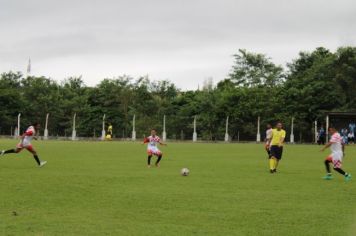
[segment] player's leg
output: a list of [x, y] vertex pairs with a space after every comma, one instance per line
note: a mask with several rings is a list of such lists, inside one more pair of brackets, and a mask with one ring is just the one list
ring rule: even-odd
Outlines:
[[44, 165], [48, 162], [46, 161], [40, 161], [39, 157], [38, 157], [37, 153], [33, 147], [34, 146], [30, 145], [26, 147], [27, 150], [31, 153], [32, 153], [33, 156], [35, 160], [39, 167], [45, 166]]
[[334, 169], [335, 171], [339, 173], [345, 177], [345, 181], [349, 181], [351, 178], [351, 174], [348, 173], [344, 171], [341, 167], [342, 167], [342, 163], [341, 160], [335, 159], [334, 161], [333, 159]]
[[326, 180], [330, 180], [332, 179], [332, 175], [331, 171], [330, 164], [332, 161], [332, 157], [330, 156], [328, 156], [325, 160], [324, 162], [327, 174], [325, 174], [327, 175], [322, 178]]
[[275, 174], [277, 172], [277, 168], [279, 164], [280, 159], [276, 158], [275, 163], [274, 170]]
[[22, 151], [23, 148], [18, 145], [17, 146], [17, 147], [13, 149], [6, 150], [2, 150], [0, 153], [0, 156], [2, 156], [6, 154], [18, 153]]
[[159, 164], [162, 158], [163, 154], [159, 151], [156, 152], [157, 157], [156, 164], [155, 162], [156, 167], [159, 167]]
[[273, 173], [274, 163], [274, 159], [272, 155], [269, 159], [269, 162], [270, 172]]
[[277, 168], [281, 159], [282, 159], [283, 149], [283, 147], [278, 147], [278, 149], [276, 157], [275, 156], [276, 160], [275, 161], [274, 172], [277, 172]]
[[274, 173], [275, 166], [276, 160], [276, 146], [271, 146], [270, 151], [270, 157], [269, 161], [270, 173]]
[[152, 167], [151, 166], [152, 153], [149, 149], [147, 152], [148, 156], [147, 161], [148, 168]]
[[278, 165], [278, 158], [277, 160], [276, 156], [271, 156], [271, 158], [269, 160], [270, 171], [271, 173], [275, 173], [276, 171], [276, 169]]
[[16, 149], [11, 149], [7, 150], [2, 150], [0, 154], [0, 156], [2, 156], [6, 154], [16, 153]]

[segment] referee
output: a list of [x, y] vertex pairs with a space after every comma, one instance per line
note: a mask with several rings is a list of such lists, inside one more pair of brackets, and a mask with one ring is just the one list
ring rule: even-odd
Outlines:
[[272, 130], [272, 134], [271, 143], [270, 153], [271, 157], [269, 162], [270, 166], [270, 173], [276, 173], [279, 161], [282, 159], [283, 147], [284, 142], [286, 135], [286, 131], [282, 129], [283, 126], [281, 122], [276, 123], [276, 128]]

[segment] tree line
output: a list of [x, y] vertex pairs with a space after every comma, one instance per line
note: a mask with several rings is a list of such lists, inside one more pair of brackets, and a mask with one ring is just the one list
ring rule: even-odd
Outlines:
[[77, 113], [77, 135], [85, 137], [100, 137], [102, 117], [105, 113], [108, 121], [114, 126], [114, 137], [126, 138], [131, 136], [133, 114], [136, 115], [136, 129], [138, 138], [148, 134], [150, 128], [155, 128], [161, 133], [163, 115], [167, 117], [166, 125], [168, 138], [175, 139], [191, 139], [193, 131], [193, 118], [197, 115], [197, 126], [198, 138], [206, 140], [223, 140], [225, 132], [225, 120], [229, 115], [229, 133], [232, 139], [251, 140], [255, 139], [257, 118], [260, 115], [262, 127], [277, 120], [283, 121], [288, 131], [291, 117], [295, 118], [295, 133], [297, 141], [311, 141], [314, 120], [324, 121], [326, 111], [356, 111], [356, 47], [342, 47], [334, 52], [320, 46], [311, 52], [300, 52], [298, 57], [284, 67], [277, 65], [266, 55], [240, 49], [234, 56], [233, 66], [227, 78], [214, 85], [208, 82], [200, 89], [193, 91], [182, 91], [169, 81], [154, 81], [147, 77], [133, 78], [129, 76], [121, 76], [109, 79], [104, 79], [95, 87], [86, 86], [81, 77], [71, 77], [59, 82], [47, 77], [25, 76], [19, 72], [7, 72], [0, 75], [0, 135], [9, 135], [16, 125], [16, 115], [22, 113], [22, 127], [38, 120], [44, 126], [46, 113], [50, 114], [48, 129], [50, 136], [71, 136], [73, 114]]

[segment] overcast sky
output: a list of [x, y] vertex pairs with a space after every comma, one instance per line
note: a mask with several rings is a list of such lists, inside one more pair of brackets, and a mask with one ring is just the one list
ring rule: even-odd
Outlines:
[[229, 72], [233, 62], [232, 55], [240, 48], [267, 54], [275, 63], [283, 65], [297, 56], [299, 51], [309, 51], [320, 45], [334, 50], [338, 47], [346, 45], [356, 46], [356, 0], [125, 0], [88, 0], [84, 1], [74, 0], [0, 0], [0, 72], [13, 71], [26, 71], [27, 61], [31, 57], [33, 74], [47, 76], [59, 81], [70, 76], [82, 76], [87, 85], [96, 85], [102, 78], [110, 78], [125, 74], [136, 77], [146, 75], [155, 80], [169, 79], [182, 89], [196, 89], [207, 77], [213, 77], [215, 83], [225, 78]]

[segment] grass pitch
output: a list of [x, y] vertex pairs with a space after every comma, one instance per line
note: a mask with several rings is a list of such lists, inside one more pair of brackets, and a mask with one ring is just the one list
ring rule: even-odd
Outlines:
[[[347, 147], [344, 168], [354, 174], [354, 179], [347, 183], [336, 173], [333, 181], [325, 181], [320, 178], [324, 175], [323, 159], [328, 153], [319, 153], [319, 147], [310, 145], [286, 145], [284, 156], [277, 174], [269, 175], [267, 158], [262, 145], [250, 144], [205, 144], [169, 143], [167, 147], [160, 147], [165, 154], [159, 169], [146, 167], [146, 147], [137, 143], [107, 142], [85, 142], [33, 141], [41, 159], [49, 161], [47, 165], [41, 169], [37, 167], [31, 155], [25, 151], [18, 155], [9, 155], [0, 158], [0, 235], [161, 235], [314, 235], [355, 235], [356, 189], [356, 146]], [[0, 140], [0, 149], [14, 147], [16, 140]], [[182, 167], [188, 167], [191, 172], [187, 178], [179, 175]]]

